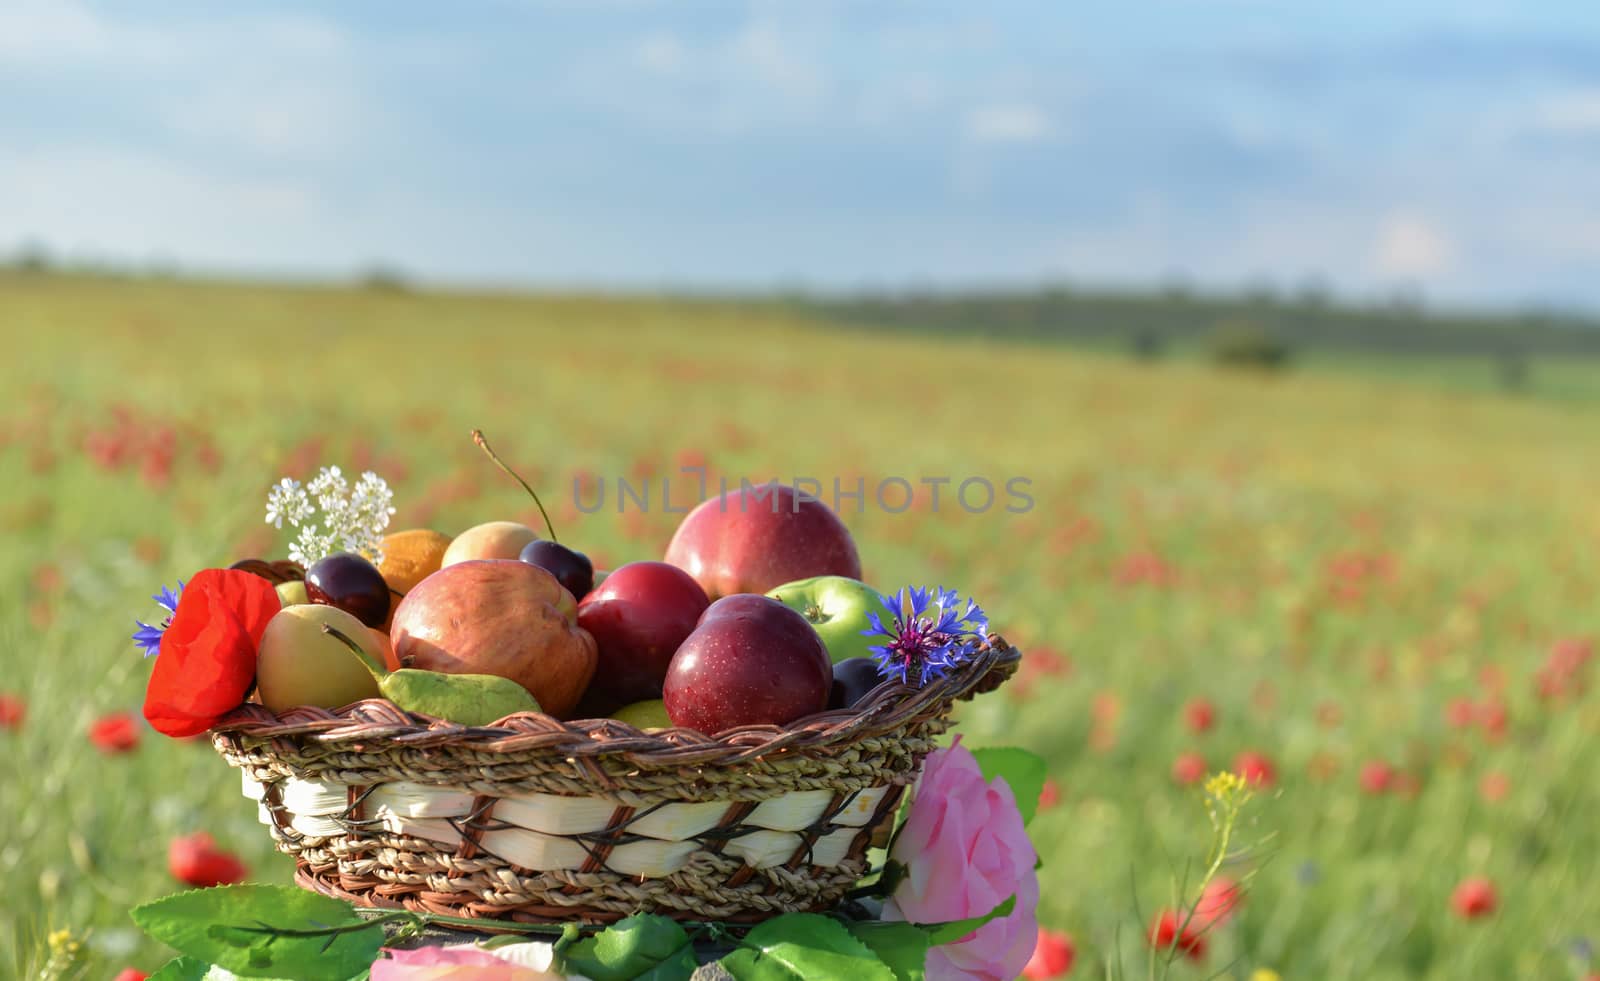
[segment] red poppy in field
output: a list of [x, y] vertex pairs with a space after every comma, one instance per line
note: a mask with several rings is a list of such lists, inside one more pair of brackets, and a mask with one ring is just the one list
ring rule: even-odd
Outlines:
[[1479, 794], [1485, 801], [1493, 803], [1501, 801], [1510, 793], [1510, 781], [1507, 775], [1499, 771], [1491, 771], [1483, 776], [1479, 783]]
[[1454, 891], [1451, 898], [1451, 904], [1455, 912], [1460, 916], [1467, 919], [1481, 918], [1494, 912], [1498, 904], [1498, 896], [1491, 881], [1483, 877], [1471, 877], [1461, 882]]
[[1035, 949], [1023, 972], [1023, 977], [1032, 981], [1041, 981], [1065, 976], [1071, 971], [1076, 959], [1076, 949], [1070, 937], [1066, 934], [1041, 927], [1038, 932]]
[[1362, 791], [1370, 795], [1380, 795], [1390, 789], [1396, 776], [1395, 770], [1386, 762], [1379, 760], [1372, 760], [1363, 764], [1359, 773], [1359, 784]]
[[1190, 700], [1185, 706], [1183, 711], [1185, 723], [1191, 732], [1199, 734], [1211, 730], [1214, 726], [1216, 718], [1216, 710], [1214, 704], [1208, 699], [1202, 697]]
[[1505, 735], [1509, 722], [1509, 711], [1504, 702], [1494, 700], [1482, 703], [1477, 709], [1477, 721], [1491, 739], [1497, 741]]
[[113, 977], [113, 981], [146, 981], [148, 975], [132, 967], [125, 968]]
[[131, 712], [115, 712], [101, 717], [91, 724], [88, 731], [89, 739], [98, 750], [109, 754], [127, 752], [136, 748], [140, 739], [142, 728], [141, 724]]
[[1422, 784], [1421, 779], [1413, 773], [1402, 771], [1395, 771], [1390, 782], [1389, 790], [1393, 795], [1408, 799], [1413, 799], [1420, 795]]
[[241, 882], [247, 876], [247, 868], [239, 858], [232, 853], [218, 848], [209, 834], [197, 832], [186, 836], [173, 839], [169, 845], [168, 860], [170, 873], [178, 880], [195, 887], [204, 888]]
[[20, 697], [7, 693], [0, 693], [0, 729], [19, 729], [26, 715], [26, 704]]
[[1445, 717], [1448, 724], [1455, 728], [1468, 728], [1474, 723], [1476, 715], [1476, 708], [1474, 704], [1469, 698], [1459, 697], [1450, 700], [1447, 704], [1445, 710]]
[[1173, 763], [1171, 771], [1172, 779], [1178, 784], [1187, 786], [1198, 782], [1206, 776], [1208, 767], [1205, 758], [1197, 753], [1190, 752], [1181, 754]]
[[1183, 917], [1175, 911], [1167, 910], [1160, 913], [1149, 929], [1148, 938], [1153, 947], [1164, 950], [1176, 947], [1191, 960], [1198, 961], [1204, 957], [1206, 950], [1206, 940], [1193, 921], [1185, 923]]
[[1202, 930], [1221, 925], [1234, 915], [1244, 902], [1245, 894], [1241, 886], [1231, 878], [1219, 875], [1206, 885], [1195, 907], [1194, 922]]
[[1234, 759], [1233, 770], [1249, 784], [1262, 787], [1269, 787], [1276, 783], [1276, 768], [1270, 759], [1262, 753], [1254, 751], [1245, 751]]
[[194, 736], [212, 727], [219, 718], [242, 703], [253, 681], [257, 648], [268, 621], [281, 609], [281, 602], [273, 584], [262, 578], [239, 570], [204, 569], [188, 581], [164, 635], [147, 690], [143, 714], [157, 731], [176, 737]]
[[1038, 808], [1040, 812], [1049, 811], [1060, 804], [1060, 790], [1058, 785], [1052, 778], [1047, 778], [1044, 782], [1039, 797]]

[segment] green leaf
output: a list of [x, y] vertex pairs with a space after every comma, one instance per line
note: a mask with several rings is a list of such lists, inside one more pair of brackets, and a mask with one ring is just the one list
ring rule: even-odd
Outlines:
[[149, 981], [203, 981], [213, 965], [196, 958], [181, 956], [171, 960], [149, 977]]
[[937, 924], [921, 925], [930, 932], [930, 944], [935, 945], [956, 942], [991, 921], [1009, 915], [1015, 907], [1015, 896], [1011, 896], [988, 913], [980, 916]]
[[739, 981], [813, 981], [817, 979], [842, 979], [846, 981], [895, 981], [895, 974], [878, 955], [837, 921], [822, 915], [807, 913], [789, 913], [764, 922], [750, 931], [741, 948], [720, 960], [721, 965]]
[[179, 893], [135, 908], [130, 915], [147, 934], [186, 955], [249, 978], [294, 978], [303, 981], [345, 981], [370, 967], [385, 939], [380, 923], [361, 919], [349, 904], [296, 888], [260, 885], [237, 885]]
[[653, 981], [683, 981], [698, 967], [690, 939], [680, 924], [666, 916], [639, 914], [624, 919], [589, 937], [573, 942], [561, 951], [563, 971], [585, 975], [595, 981], [627, 981], [638, 978], [647, 978]]
[[858, 921], [845, 924], [850, 933], [868, 947], [891, 969], [897, 981], [923, 981], [927, 952], [931, 944], [929, 931], [905, 922]]
[[1027, 750], [1013, 747], [980, 748], [972, 752], [985, 779], [991, 781], [997, 777], [1003, 778], [1013, 793], [1025, 825], [1031, 822], [1036, 812], [1047, 774], [1047, 765], [1043, 758]]

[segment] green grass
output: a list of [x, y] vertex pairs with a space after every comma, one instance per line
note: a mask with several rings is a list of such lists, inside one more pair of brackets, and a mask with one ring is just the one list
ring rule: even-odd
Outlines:
[[[1218, 770], [1247, 748], [1272, 756], [1280, 783], [1252, 807], [1258, 864], [1244, 911], [1213, 935], [1206, 962], [1173, 975], [1247, 977], [1257, 967], [1317, 979], [1582, 977], [1572, 940], [1600, 940], [1597, 744], [1600, 702], [1593, 690], [1551, 703], [1536, 697], [1533, 678], [1556, 639], [1599, 636], [1599, 413], [1595, 377], [1557, 365], [1567, 396], [1504, 395], [1456, 380], [1451, 365], [1325, 365], [1266, 379], [1179, 361], [1140, 365], [1118, 355], [843, 332], [759, 308], [673, 301], [394, 294], [335, 290], [40, 279], [0, 281], [0, 322], [9, 341], [0, 414], [0, 531], [9, 542], [0, 570], [10, 602], [0, 606], [0, 689], [28, 702], [24, 725], [0, 734], [0, 950], [15, 951], [20, 975], [52, 927], [88, 937], [87, 977], [108, 977], [127, 963], [152, 971], [166, 955], [132, 930], [127, 907], [172, 891], [164, 850], [172, 836], [203, 829], [244, 856], [261, 882], [290, 880], [231, 772], [207, 747], [146, 736], [134, 754], [102, 756], [84, 736], [94, 717], [139, 706], [147, 670], [126, 637], [154, 589], [202, 567], [286, 548], [260, 520], [265, 486], [291, 468], [374, 466], [397, 487], [398, 523], [453, 531], [487, 519], [537, 517], [520, 491], [482, 459], [466, 434], [476, 425], [542, 489], [563, 533], [606, 565], [661, 556], [673, 515], [580, 514], [571, 503], [573, 474], [664, 476], [700, 459], [733, 478], [1029, 478], [1036, 507], [1024, 514], [845, 509], [872, 581], [883, 588], [935, 580], [975, 593], [1013, 642], [1060, 652], [1069, 670], [1029, 677], [963, 712], [970, 743], [1023, 745], [1047, 755], [1062, 800], [1034, 823], [1044, 860], [1041, 920], [1077, 940], [1080, 976], [1144, 975], [1143, 926], [1205, 849], [1209, 830], [1196, 790], [1171, 783], [1173, 757], [1197, 750]], [[1446, 724], [1447, 703], [1501, 698], [1511, 719], [1504, 737]], [[1470, 923], [1451, 914], [1450, 890], [1476, 873], [1496, 881], [1500, 911]], [[1368, 759], [1385, 759], [1420, 781], [1416, 797], [1362, 795], [1355, 774]], [[121, 408], [134, 461], [110, 468], [85, 452]], [[171, 426], [179, 452], [166, 481], [141, 475], [142, 442]], [[1217, 703], [1218, 726], [1202, 736], [1184, 730], [1181, 705], [1197, 696]], [[1150, 553], [1170, 572], [1162, 582], [1124, 582], [1129, 557]], [[1491, 771], [1509, 777], [1509, 795], [1491, 803], [1477, 789]], [[1374, 558], [1368, 578], [1341, 579], [1351, 556]], [[198, 457], [205, 442], [222, 458], [213, 472]]]

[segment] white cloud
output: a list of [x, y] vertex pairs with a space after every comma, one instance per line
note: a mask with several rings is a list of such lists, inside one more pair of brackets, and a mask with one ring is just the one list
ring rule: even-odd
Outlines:
[[171, 254], [212, 264], [281, 265], [284, 257], [302, 249], [308, 266], [337, 252], [338, 235], [313, 192], [297, 181], [223, 175], [164, 156], [108, 147], [14, 153], [0, 158], [0, 211], [17, 240], [37, 239], [67, 250], [80, 249], [125, 257]]
[[982, 143], [1032, 143], [1043, 139], [1049, 135], [1052, 129], [1051, 119], [1040, 108], [1025, 104], [1001, 104], [982, 107], [969, 113], [966, 120], [966, 133], [972, 140]]
[[1380, 223], [1372, 250], [1372, 261], [1381, 276], [1406, 279], [1427, 279], [1448, 271], [1453, 264], [1456, 247], [1448, 235], [1427, 218], [1413, 212], [1395, 211], [1385, 216]]
[[1545, 99], [1535, 105], [1532, 115], [1533, 125], [1538, 129], [1565, 134], [1600, 133], [1600, 89], [1585, 89], [1565, 92]]
[[684, 70], [688, 61], [688, 52], [684, 43], [678, 36], [668, 33], [661, 33], [648, 36], [638, 41], [636, 52], [638, 64], [648, 70], [662, 74], [675, 75]]

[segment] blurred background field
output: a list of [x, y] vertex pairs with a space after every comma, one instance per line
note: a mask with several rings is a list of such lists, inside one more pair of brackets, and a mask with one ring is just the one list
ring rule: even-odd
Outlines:
[[[330, 463], [376, 470], [396, 485], [398, 524], [454, 531], [486, 519], [534, 517], [524, 496], [481, 458], [466, 434], [476, 425], [550, 498], [561, 530], [606, 565], [661, 555], [674, 515], [578, 511], [573, 483], [668, 476], [690, 465], [732, 478], [863, 477], [1031, 479], [1031, 512], [971, 514], [921, 495], [905, 514], [844, 508], [875, 584], [942, 581], [976, 593], [1004, 633], [1029, 651], [1023, 675], [1004, 693], [966, 709], [963, 727], [974, 744], [1020, 743], [1049, 757], [1053, 784], [1035, 832], [1044, 856], [1042, 922], [1075, 938], [1081, 976], [1100, 976], [1107, 961], [1142, 975], [1145, 925], [1209, 841], [1198, 789], [1175, 780], [1174, 762], [1193, 752], [1214, 772], [1252, 751], [1268, 759], [1276, 782], [1252, 808], [1249, 896], [1198, 965], [1177, 964], [1176, 976], [1363, 978], [1583, 977], [1600, 924], [1600, 902], [1589, 883], [1600, 842], [1593, 749], [1600, 725], [1592, 656], [1597, 562], [1600, 401], [1463, 384], [1428, 359], [1401, 373], [1330, 367], [1276, 372], [1058, 346], [851, 329], [778, 303], [498, 295], [11, 276], [0, 293], [8, 340], [0, 468], [11, 491], [0, 508], [10, 602], [0, 608], [0, 689], [25, 705], [25, 717], [0, 732], [0, 869], [7, 881], [0, 946], [27, 956], [51, 927], [89, 935], [92, 977], [162, 960], [125, 918], [129, 905], [169, 892], [167, 841], [200, 829], [243, 856], [258, 880], [289, 879], [231, 773], [208, 749], [144, 733], [130, 752], [102, 752], [86, 735], [96, 718], [138, 707], [147, 670], [127, 636], [153, 591], [198, 568], [287, 547], [260, 518], [267, 484]], [[1491, 916], [1467, 920], [1452, 907], [1452, 890], [1473, 875], [1491, 879], [1500, 904]], [[1197, 730], [1196, 701], [1210, 705], [1214, 724]]]
[[[87, 939], [86, 978], [164, 961], [126, 918], [129, 906], [172, 891], [168, 842], [204, 831], [266, 882], [290, 878], [230, 772], [206, 746], [174, 744], [147, 731], [137, 713], [148, 669], [128, 637], [154, 592], [199, 568], [288, 549], [261, 518], [267, 486], [326, 464], [381, 473], [396, 489], [396, 527], [460, 528], [536, 513], [468, 440], [475, 426], [549, 497], [562, 531], [604, 566], [660, 556], [676, 516], [614, 504], [618, 479], [655, 486], [691, 467], [729, 478], [912, 483], [909, 508], [844, 507], [874, 585], [941, 582], [975, 594], [1028, 660], [1006, 692], [963, 710], [972, 743], [1027, 745], [1052, 768], [1036, 835], [1045, 859], [1041, 923], [1077, 946], [1073, 977], [1145, 977], [1156, 910], [1197, 901], [1181, 884], [1210, 840], [1197, 778], [1232, 767], [1270, 777], [1249, 811], [1249, 859], [1223, 870], [1247, 898], [1171, 976], [1238, 980], [1600, 978], [1599, 810], [1600, 452], [1600, 6], [1580, 0], [1363, 0], [1284, 11], [1252, 0], [1111, 5], [608, 0], [446, 5], [10, 0], [0, 10], [0, 577], [0, 975], [35, 976], [51, 930]], [[969, 476], [1001, 488], [1000, 505], [975, 515], [950, 499]], [[1005, 512], [1010, 479], [1027, 479], [1032, 509]], [[605, 482], [611, 495], [593, 515], [577, 507]]]

